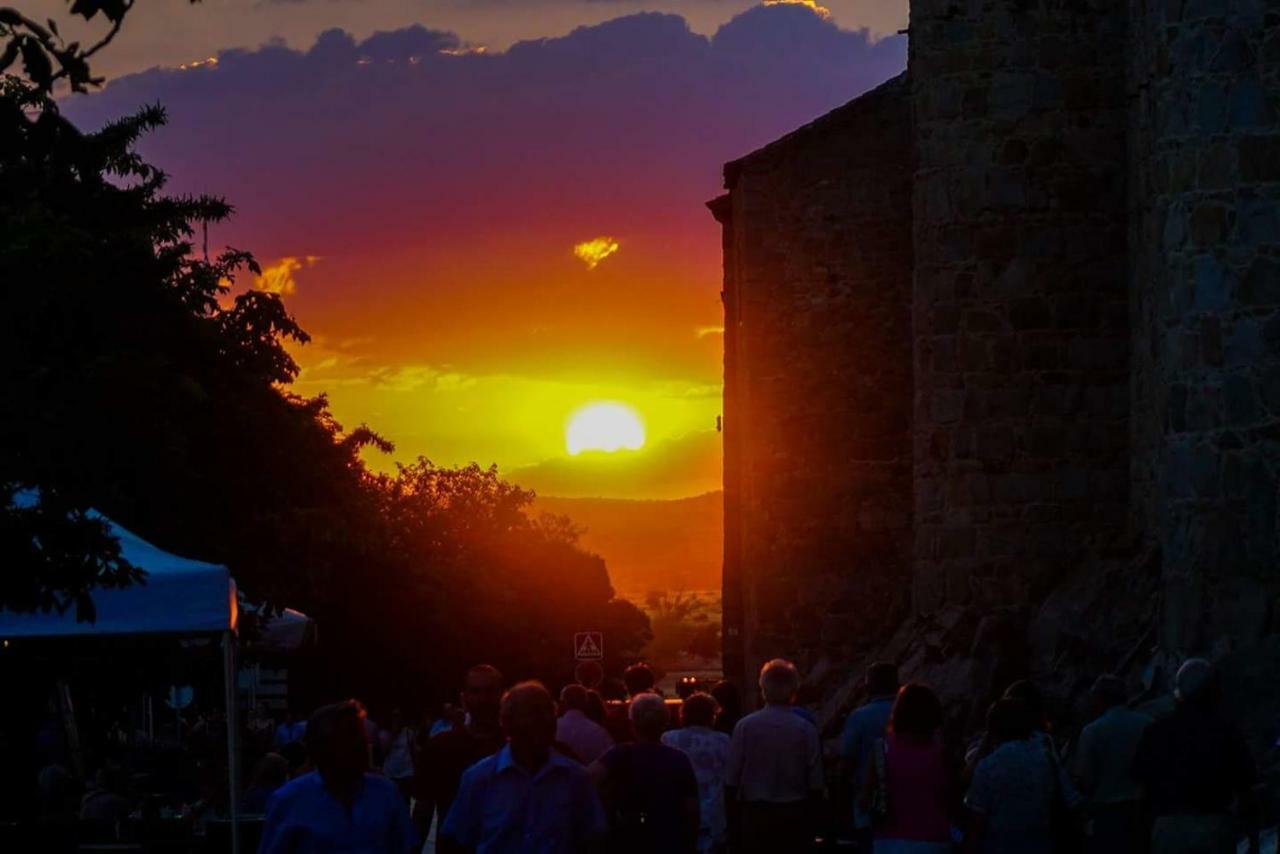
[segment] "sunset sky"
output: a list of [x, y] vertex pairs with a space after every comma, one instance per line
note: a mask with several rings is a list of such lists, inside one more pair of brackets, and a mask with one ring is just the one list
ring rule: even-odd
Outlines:
[[[116, 77], [103, 93], [69, 102], [68, 113], [89, 127], [154, 100], [168, 107], [172, 123], [143, 145], [145, 155], [172, 174], [174, 190], [221, 193], [237, 207], [235, 221], [212, 230], [209, 243], [253, 250], [266, 269], [261, 280], [239, 283], [282, 292], [314, 343], [298, 350], [301, 394], [328, 393], [337, 417], [349, 427], [365, 422], [397, 443], [395, 458], [370, 459], [377, 466], [423, 454], [441, 464], [490, 463], [544, 494], [671, 498], [719, 488], [721, 330], [719, 234], [703, 203], [721, 190], [721, 165], [847, 101], [904, 68], [906, 0], [836, 0], [817, 10], [796, 3], [760, 5], [734, 0], [206, 0], [198, 5], [156, 0], [140, 4], [99, 68]], [[643, 449], [569, 454], [565, 428], [575, 410], [601, 400], [624, 403], [643, 421]], [[41, 0], [35, 11], [66, 18], [63, 3]]]

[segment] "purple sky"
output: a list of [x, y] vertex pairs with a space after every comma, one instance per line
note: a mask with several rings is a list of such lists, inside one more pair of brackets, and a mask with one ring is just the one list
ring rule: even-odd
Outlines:
[[[158, 67], [115, 80], [103, 93], [69, 102], [71, 115], [90, 127], [150, 101], [165, 104], [172, 123], [144, 144], [145, 154], [173, 175], [175, 190], [224, 194], [239, 211], [233, 224], [213, 230], [211, 243], [249, 249], [274, 271], [255, 286], [280, 290], [316, 342], [300, 351], [302, 393], [328, 393], [341, 422], [371, 424], [397, 443], [399, 459], [425, 454], [442, 463], [493, 462], [552, 494], [670, 497], [717, 487], [721, 359], [720, 252], [718, 228], [702, 204], [721, 190], [721, 165], [805, 123], [898, 73], [905, 65], [905, 39], [849, 29], [845, 16], [890, 2], [833, 4], [829, 17], [795, 4], [749, 8], [724, 0], [695, 0], [667, 5], [723, 24], [704, 34], [679, 15], [630, 13], [633, 3], [478, 0], [416, 7], [424, 23], [372, 35], [289, 30], [292, 45], [218, 52], [218, 63], [185, 70]], [[645, 422], [649, 443], [642, 452], [592, 460], [565, 454], [563, 425], [577, 407], [602, 398], [631, 405]], [[568, 9], [614, 20], [480, 54], [438, 22], [507, 24], [509, 34], [555, 33]], [[326, 21], [351, 6], [370, 13], [391, 8], [369, 0], [295, 0], [272, 4], [271, 14]], [[574, 256], [574, 245], [602, 236], [617, 241], [618, 250], [593, 269]], [[175, 0], [138, 6], [197, 17], [234, 7], [211, 0], [193, 7]], [[189, 38], [190, 27], [167, 34], [169, 48]]]

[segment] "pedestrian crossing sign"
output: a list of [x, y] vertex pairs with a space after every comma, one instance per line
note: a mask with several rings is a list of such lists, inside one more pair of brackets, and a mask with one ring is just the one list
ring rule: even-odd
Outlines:
[[603, 658], [603, 632], [582, 632], [575, 634], [574, 641], [575, 659], [579, 661], [590, 660], [599, 660]]

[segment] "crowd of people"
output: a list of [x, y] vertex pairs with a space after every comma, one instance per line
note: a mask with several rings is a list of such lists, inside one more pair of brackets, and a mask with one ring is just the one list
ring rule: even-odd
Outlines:
[[[790, 661], [766, 662], [759, 675], [760, 709], [741, 717], [735, 689], [726, 683], [670, 703], [654, 690], [653, 671], [641, 664], [627, 670], [627, 702], [605, 701], [589, 667], [555, 697], [539, 682], [525, 681], [508, 688], [496, 668], [480, 665], [467, 672], [457, 712], [442, 728], [406, 729], [395, 714], [388, 728], [374, 727], [356, 700], [322, 707], [304, 727], [290, 721], [281, 739], [299, 735], [307, 757], [302, 772], [285, 784], [286, 760], [270, 762], [277, 788], [266, 797], [261, 854], [343, 851], [406, 853], [417, 850], [434, 825], [437, 851], [481, 854], [563, 852], [806, 852], [850, 830], [855, 851], [877, 854], [1058, 854], [1068, 852], [1191, 854], [1233, 854], [1241, 837], [1256, 851], [1257, 833], [1249, 811], [1257, 774], [1245, 742], [1217, 708], [1217, 679], [1210, 663], [1193, 658], [1178, 670], [1172, 710], [1156, 718], [1132, 708], [1122, 679], [1100, 676], [1090, 693], [1095, 717], [1069, 744], [1055, 734], [1040, 693], [1031, 682], [1016, 682], [988, 709], [985, 731], [968, 745], [953, 745], [945, 735], [946, 708], [925, 684], [900, 684], [893, 664], [875, 664], [866, 675], [866, 701], [847, 716], [839, 742], [840, 773], [825, 773], [821, 739], [808, 711], [795, 704], [802, 678]], [[848, 789], [848, 803], [833, 803], [830, 792]], [[836, 776], [850, 785], [833, 789]]]

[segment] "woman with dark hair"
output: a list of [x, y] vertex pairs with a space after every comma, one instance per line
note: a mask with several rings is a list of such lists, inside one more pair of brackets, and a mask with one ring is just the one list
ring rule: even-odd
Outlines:
[[867, 774], [862, 791], [862, 807], [872, 816], [873, 850], [876, 854], [948, 854], [951, 844], [949, 805], [952, 785], [942, 742], [943, 709], [937, 695], [925, 685], [908, 684], [899, 691], [891, 712], [886, 736], [874, 744]]
[[736, 725], [741, 716], [741, 694], [736, 684], [727, 680], [722, 680], [713, 687], [710, 693], [719, 706], [714, 725], [715, 730], [731, 736]]
[[1028, 721], [1033, 731], [1047, 734], [1051, 734], [1052, 728], [1045, 707], [1043, 696], [1034, 683], [1029, 680], [1019, 680], [1010, 684], [1003, 695], [1005, 699], [1021, 700], [1028, 717]]

